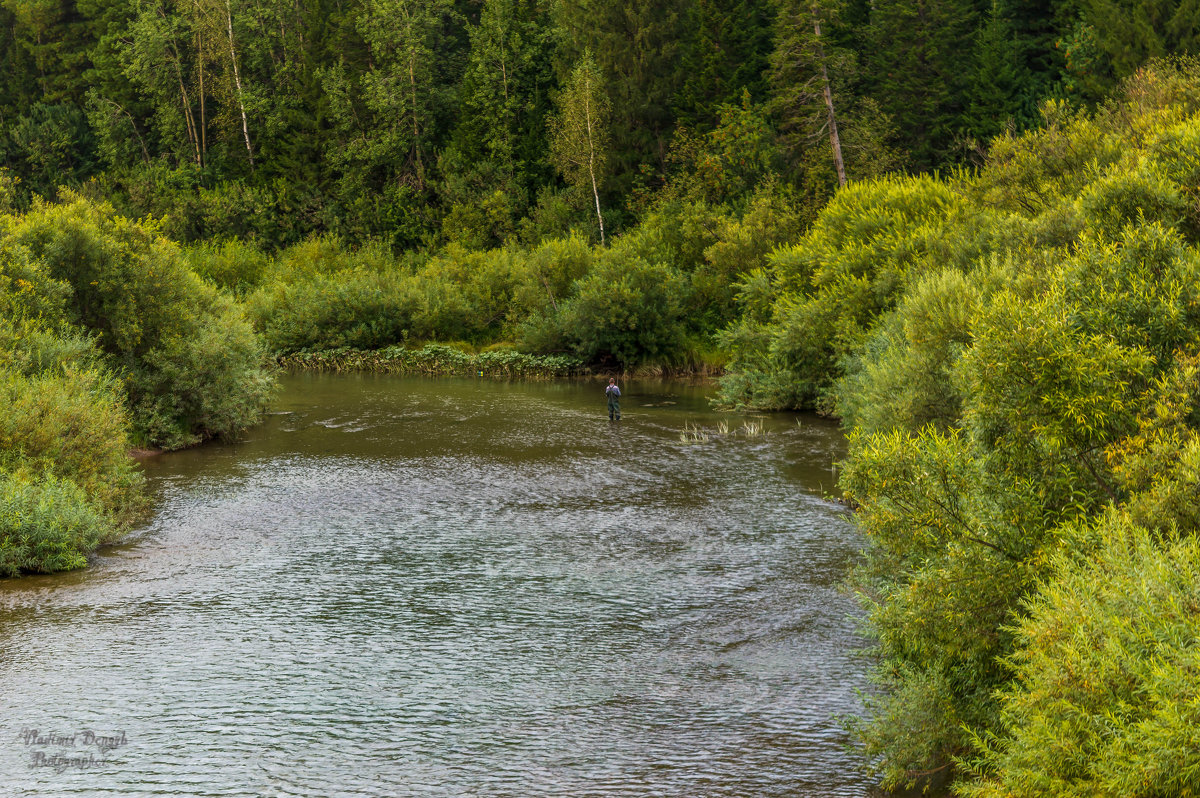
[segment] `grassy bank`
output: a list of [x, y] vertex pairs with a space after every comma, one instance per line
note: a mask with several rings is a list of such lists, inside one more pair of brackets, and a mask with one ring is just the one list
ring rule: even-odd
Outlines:
[[560, 355], [533, 355], [510, 350], [495, 350], [472, 353], [444, 344], [427, 344], [418, 349], [392, 346], [377, 350], [364, 350], [345, 348], [327, 351], [294, 353], [277, 358], [279, 365], [286, 370], [412, 374], [435, 376], [475, 376], [506, 378], [547, 379], [573, 376], [589, 372], [580, 360]]

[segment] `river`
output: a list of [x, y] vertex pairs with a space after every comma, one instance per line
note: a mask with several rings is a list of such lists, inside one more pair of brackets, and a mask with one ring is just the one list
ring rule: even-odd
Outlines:
[[[740, 430], [743, 417], [710, 411], [703, 387], [650, 381], [626, 384], [622, 422], [607, 421], [602, 382], [502, 382], [365, 375], [285, 377], [270, 419], [241, 440], [152, 458], [144, 463], [157, 509], [124, 544], [102, 550], [86, 571], [0, 582], [0, 794], [7, 796], [806, 796], [871, 795], [837, 717], [854, 711], [866, 676], [850, 600], [839, 587], [860, 543], [839, 505], [826, 499], [844, 442], [835, 425], [811, 416], [767, 416], [761, 436]], [[682, 443], [684, 428], [704, 430], [709, 439]]]

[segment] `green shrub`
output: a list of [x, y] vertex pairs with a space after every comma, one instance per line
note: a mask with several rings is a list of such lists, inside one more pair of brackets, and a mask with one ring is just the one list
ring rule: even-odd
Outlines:
[[1120, 161], [1126, 149], [1119, 138], [1063, 101], [1049, 101], [1042, 107], [1043, 127], [1019, 134], [1011, 132], [994, 140], [989, 150], [987, 166], [966, 187], [984, 205], [1031, 217], [1038, 215], [1062, 201], [1076, 197], [1093, 181], [1097, 171]]
[[[1200, 346], [1200, 258], [1169, 225], [1151, 222], [1134, 201], [1123, 209], [1088, 205], [1097, 197], [1137, 196], [1143, 179], [1135, 174], [1128, 182], [1098, 178], [1094, 195], [1078, 203], [1087, 230], [1066, 250], [1039, 247], [1032, 238], [966, 272], [953, 268], [909, 286], [894, 312], [881, 317], [847, 366], [838, 401], [857, 426], [842, 483], [871, 542], [857, 579], [880, 655], [878, 678], [887, 690], [869, 701], [870, 718], [857, 727], [858, 736], [889, 787], [921, 782], [972, 755], [973, 741], [1006, 730], [977, 766], [995, 788], [980, 795], [1124, 794], [1134, 783], [1093, 781], [1078, 765], [1110, 755], [1108, 750], [1067, 738], [1082, 751], [1056, 772], [1046, 752], [1062, 716], [1045, 692], [1002, 724], [1041, 665], [1014, 675], [1000, 663], [1020, 660], [1030, 643], [1013, 632], [1030, 607], [1059, 589], [1055, 553], [1081, 546], [1073, 532], [1116, 508], [1164, 536], [1196, 526], [1194, 464], [1198, 463], [1195, 358]], [[1030, 771], [1017, 761], [1010, 781], [1005, 758], [1027, 723], [1040, 724], [1044, 705], [1045, 729], [1021, 756], [1043, 757]], [[1130, 761], [1154, 764], [1151, 737], [1128, 736]], [[1110, 692], [1107, 712], [1121, 713], [1122, 701]], [[792, 308], [777, 300], [774, 319]]]
[[971, 326], [979, 314], [987, 287], [952, 268], [924, 279], [907, 294], [897, 309], [882, 319], [865, 345], [846, 361], [844, 376], [836, 386], [836, 408], [846, 427], [869, 433], [898, 429], [914, 432], [931, 423], [943, 428], [960, 424], [963, 396], [953, 374], [959, 359], [971, 342]]
[[219, 242], [206, 242], [194, 245], [183, 251], [184, 257], [189, 268], [218, 287], [239, 296], [244, 296], [262, 284], [272, 266], [272, 259], [256, 246], [237, 240]]
[[1156, 222], [1168, 227], [1180, 228], [1189, 214], [1188, 203], [1180, 189], [1167, 178], [1163, 170], [1156, 169], [1148, 163], [1136, 164], [1118, 164], [1110, 173], [1087, 186], [1080, 195], [1079, 202], [1082, 216], [1089, 227], [1111, 238], [1117, 238], [1125, 226], [1147, 222]]
[[1200, 119], [1193, 117], [1155, 131], [1148, 145], [1148, 157], [1156, 169], [1164, 175], [1185, 198], [1185, 217], [1181, 228], [1191, 244], [1200, 243]]
[[54, 279], [42, 264], [32, 259], [28, 250], [10, 238], [2, 238], [0, 242], [0, 319], [19, 320], [37, 320], [39, 324], [55, 324], [66, 320], [65, 310], [71, 295], [71, 287], [67, 282]]
[[576, 284], [592, 267], [595, 257], [592, 247], [583, 236], [573, 235], [568, 237], [552, 239], [543, 242], [526, 254], [521, 264], [521, 278], [513, 293], [513, 306], [506, 325], [506, 334], [512, 337], [519, 337], [527, 320], [544, 318], [556, 314], [573, 293]]
[[839, 375], [846, 357], [864, 345], [878, 320], [895, 305], [902, 295], [924, 277], [950, 268], [968, 272], [980, 258], [1010, 246], [1019, 237], [1015, 218], [973, 206], [947, 183], [928, 177], [867, 180], [839, 192], [799, 243], [775, 250], [768, 258], [774, 301], [772, 317], [756, 334], [729, 334], [724, 339], [732, 348], [730, 374], [723, 383], [722, 396], [727, 404], [774, 408], [801, 407], [818, 405]]
[[365, 349], [379, 348], [404, 340], [414, 328], [423, 300], [418, 288], [409, 276], [352, 269], [329, 275], [318, 274], [290, 283], [274, 283], [258, 290], [247, 299], [247, 311], [270, 351], [279, 354], [346, 347]]
[[614, 248], [601, 256], [596, 265], [578, 284], [576, 295], [563, 307], [561, 315], [562, 327], [574, 353], [588, 362], [614, 362], [622, 367], [675, 357], [686, 348], [686, 327], [683, 310], [687, 284], [686, 278], [676, 270], [657, 264], [652, 264]]
[[780, 195], [774, 186], [769, 186], [753, 197], [742, 216], [722, 216], [717, 221], [714, 242], [704, 250], [704, 262], [691, 274], [692, 290], [692, 305], [688, 315], [699, 317], [705, 329], [718, 330], [735, 321], [738, 315], [737, 297], [740, 284], [752, 273], [766, 266], [769, 255], [777, 248], [795, 243], [801, 239], [806, 220], [803, 214], [790, 202], [790, 198]]
[[340, 237], [332, 235], [310, 237], [278, 253], [270, 263], [262, 282], [298, 282], [321, 275], [328, 276], [347, 271], [388, 272], [397, 270], [397, 259], [378, 246], [372, 245], [352, 248]]
[[29, 213], [9, 220], [8, 234], [44, 264], [50, 277], [70, 284], [72, 290], [67, 316], [91, 331], [124, 381], [139, 438], [147, 444], [171, 448], [188, 445], [213, 435], [229, 435], [259, 420], [266, 401], [271, 380], [263, 371], [264, 356], [260, 343], [237, 306], [187, 268], [178, 247], [160, 236], [153, 226], [117, 217], [109, 206], [92, 203], [69, 193], [62, 204], [37, 203]]
[[99, 370], [78, 370], [68, 365], [29, 377], [0, 367], [0, 403], [6, 410], [0, 417], [0, 471], [23, 474], [30, 480], [46, 475], [69, 480], [87, 493], [94, 505], [109, 515], [127, 517], [139, 510], [141, 477], [129, 458], [128, 415], [115, 382]]
[[1194, 537], [1161, 539], [1114, 512], [1072, 539], [1055, 561], [1055, 571], [1017, 628], [1017, 651], [1009, 659], [1015, 679], [1001, 697], [1004, 708], [994, 731], [976, 739], [981, 752], [973, 764], [980, 783], [960, 787], [959, 794], [971, 798], [996, 798], [1015, 795], [1091, 798], [1150, 798], [1200, 795], [1200, 747], [1196, 743], [1196, 730], [1200, 725], [1200, 648], [1196, 644], [1196, 619], [1200, 609], [1200, 543]]
[[84, 490], [69, 480], [47, 477], [35, 483], [0, 473], [0, 576], [16, 576], [23, 573], [48, 573], [83, 567], [86, 563], [86, 555], [105, 539], [111, 528], [103, 514], [92, 506]]

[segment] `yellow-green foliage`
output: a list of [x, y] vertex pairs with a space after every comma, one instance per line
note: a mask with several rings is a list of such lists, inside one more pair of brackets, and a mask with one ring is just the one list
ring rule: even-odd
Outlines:
[[192, 271], [221, 288], [229, 291], [238, 296], [243, 296], [264, 282], [273, 260], [257, 247], [238, 240], [220, 242], [207, 242], [195, 245], [184, 251], [185, 260]]
[[1107, 447], [1104, 458], [1113, 470], [1118, 499], [1095, 517], [1059, 529], [1060, 543], [1040, 587], [1017, 615], [1013, 653], [1004, 661], [1012, 674], [999, 698], [997, 723], [977, 727], [968, 768], [978, 781], [960, 785], [961, 794], [977, 798], [1014, 795], [1095, 796], [1194, 796], [1200, 794], [1200, 752], [1195, 737], [1200, 721], [1200, 687], [1195, 639], [1200, 608], [1200, 515], [1195, 498], [1200, 467], [1200, 412], [1200, 355], [1180, 356], [1145, 392], [1135, 431]]
[[773, 252], [767, 278], [775, 297], [769, 322], [748, 316], [725, 333], [725, 340], [732, 350], [731, 374], [722, 387], [728, 404], [778, 408], [813, 405], [839, 374], [841, 360], [861, 346], [882, 314], [894, 307], [902, 293], [926, 276], [950, 267], [966, 272], [981, 256], [1001, 248], [1014, 237], [1014, 222], [1007, 216], [970, 204], [951, 184], [927, 176], [914, 178], [891, 177], [854, 184], [837, 194], [800, 242]]
[[[601, 250], [575, 234], [526, 247], [514, 243], [492, 250], [468, 250], [454, 243], [438, 254], [396, 258], [376, 248], [351, 250], [334, 237], [313, 238], [265, 260], [239, 244], [199, 246], [187, 253], [196, 270], [227, 290], [244, 297], [249, 316], [277, 356], [343, 349], [370, 350], [411, 342], [466, 340], [477, 346], [511, 340], [524, 350], [539, 354], [565, 354], [594, 361], [631, 365], [647, 362], [686, 363], [711, 346], [713, 333], [736, 317], [735, 286], [779, 244], [794, 240], [801, 225], [799, 214], [773, 183], [758, 192], [744, 213], [676, 200], [665, 201], [648, 211], [642, 223]], [[620, 296], [628, 308], [602, 307], [607, 298]], [[649, 273], [664, 284], [652, 287], [643, 277]], [[661, 292], [669, 282], [670, 297]]]
[[1009, 796], [1054, 796], [1058, 798], [1148, 798], [1200, 796], [1200, 747], [1195, 736], [1200, 725], [1200, 648], [1196, 644], [1196, 627], [1200, 609], [1200, 541], [1193, 537], [1158, 536], [1119, 513], [1110, 513], [1075, 539], [1055, 560], [1053, 576], [1030, 603], [1016, 631], [1016, 651], [1008, 660], [1015, 678], [1001, 697], [1003, 709], [995, 730], [976, 739], [981, 755], [972, 763], [979, 782], [960, 786], [959, 794], [970, 798], [1005, 798]]
[[51, 572], [74, 569], [86, 565], [86, 554], [95, 548], [113, 528], [104, 516], [90, 501], [85, 491], [70, 481], [48, 476], [35, 482], [0, 472], [0, 576], [12, 576], [32, 572]]
[[[129, 456], [132, 432], [140, 443], [169, 447], [185, 445], [211, 435], [235, 433], [259, 417], [272, 382], [260, 343], [232, 299], [189, 271], [179, 250], [150, 225], [120, 218], [108, 207], [68, 194], [61, 204], [37, 203], [28, 213], [0, 217], [0, 407], [0, 575], [81, 567], [95, 545], [118, 538], [144, 506], [141, 477]], [[233, 271], [245, 272], [244, 257]]]
[[158, 234], [152, 225], [117, 217], [111, 208], [70, 195], [60, 204], [37, 203], [28, 213], [4, 220], [4, 236], [30, 252], [52, 278], [70, 286], [65, 318], [91, 332], [123, 379], [139, 438], [151, 445], [172, 448], [191, 444], [212, 435], [232, 435], [260, 418], [272, 380], [263, 369], [264, 352], [238, 306], [188, 269], [178, 247]]
[[971, 328], [987, 296], [1004, 273], [1006, 263], [995, 263], [995, 278], [973, 280], [954, 268], [924, 277], [903, 298], [895, 311], [884, 316], [865, 345], [847, 361], [845, 375], [836, 386], [837, 406], [847, 428], [880, 433], [891, 429], [914, 430], [930, 423], [943, 428], [955, 424], [962, 415], [962, 394], [954, 378], [955, 366], [972, 339]]
[[0, 375], [0, 501], [0, 576], [34, 571], [47, 572], [82, 566], [96, 544], [116, 538], [142, 507], [141, 478], [127, 454], [129, 418], [118, 381], [112, 377], [93, 341], [61, 321], [70, 287], [49, 277], [44, 267], [7, 241], [2, 252], [8, 257], [0, 261]]
[[669, 362], [686, 348], [686, 329], [681, 298], [685, 294], [686, 278], [677, 270], [658, 263], [652, 264], [626, 251], [614, 249], [605, 253], [585, 278], [579, 281], [577, 292], [564, 309], [560, 317], [564, 338], [571, 342], [573, 350], [590, 362], [611, 359], [622, 366], [639, 364], [648, 360]]
[[348, 348], [376, 349], [407, 341], [468, 339], [479, 343], [514, 338], [528, 319], [551, 316], [574, 290], [574, 282], [586, 273], [593, 259], [590, 245], [578, 237], [549, 241], [532, 250], [517, 248], [471, 252], [454, 246], [438, 256], [414, 262], [394, 259], [375, 250], [351, 253], [332, 240], [314, 240], [288, 250], [278, 256], [261, 287], [247, 298], [247, 310], [273, 352], [283, 354]]
[[0, 471], [36, 479], [48, 474], [69, 479], [85, 490], [97, 507], [113, 516], [124, 513], [134, 501], [140, 481], [128, 457], [128, 416], [112, 381], [101, 370], [78, 371], [69, 367], [30, 376], [9, 370], [0, 373], [0, 399], [6, 411], [0, 417]]
[[1124, 99], [1090, 118], [1050, 105], [1045, 129], [994, 141], [989, 162], [977, 173], [943, 181], [907, 178], [859, 187], [831, 204], [800, 246], [775, 254], [771, 270], [744, 283], [752, 310], [731, 334], [739, 370], [728, 384], [727, 396], [750, 404], [803, 404], [825, 394], [853, 431], [842, 483], [870, 543], [856, 581], [877, 646], [881, 692], [868, 698], [868, 716], [855, 730], [887, 786], [913, 784], [969, 763], [957, 788], [966, 795], [1195, 795], [1199, 791], [1194, 646], [1199, 560], [1191, 537], [1200, 527], [1196, 498], [1200, 453], [1200, 258], [1196, 248], [1200, 70], [1188, 66], [1135, 76]]

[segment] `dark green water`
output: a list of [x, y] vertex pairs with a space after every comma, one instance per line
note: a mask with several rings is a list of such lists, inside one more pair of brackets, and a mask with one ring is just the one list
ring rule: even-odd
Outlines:
[[[87, 572], [0, 583], [0, 796], [861, 796], [870, 793], [834, 716], [854, 711], [865, 665], [854, 659], [853, 603], [837, 589], [859, 543], [838, 506], [823, 499], [843, 443], [835, 426], [810, 417], [770, 416], [765, 437], [715, 433], [721, 419], [738, 428], [743, 419], [711, 412], [702, 389], [663, 383], [629, 383], [619, 425], [607, 421], [602, 383], [505, 383], [367, 376], [288, 377], [269, 421], [242, 441], [154, 458], [145, 467], [158, 500], [156, 516], [124, 545], [103, 551]], [[680, 443], [687, 423], [713, 433], [707, 443]], [[125, 738], [107, 753], [84, 732]]]

